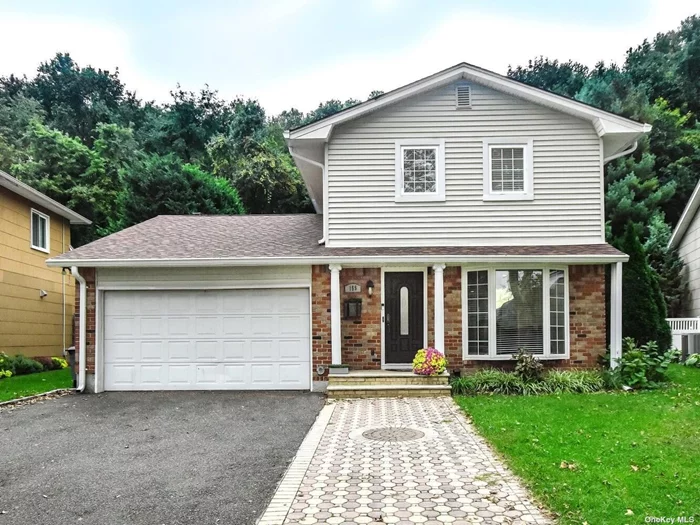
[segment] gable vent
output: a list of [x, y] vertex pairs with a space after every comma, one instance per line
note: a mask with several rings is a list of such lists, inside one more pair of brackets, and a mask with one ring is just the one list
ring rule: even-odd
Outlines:
[[456, 107], [459, 109], [467, 108], [471, 108], [471, 86], [467, 84], [456, 84]]

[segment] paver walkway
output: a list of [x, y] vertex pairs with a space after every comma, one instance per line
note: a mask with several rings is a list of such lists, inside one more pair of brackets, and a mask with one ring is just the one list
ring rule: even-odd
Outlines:
[[541, 514], [515, 476], [506, 469], [476, 432], [450, 398], [388, 398], [339, 401], [325, 408], [302, 447], [306, 452], [299, 455], [281, 485], [267, 512], [260, 520], [260, 525], [365, 524], [379, 523], [405, 525], [423, 524], [429, 525], [485, 523], [514, 524], [530, 523], [547, 524], [552, 523]]

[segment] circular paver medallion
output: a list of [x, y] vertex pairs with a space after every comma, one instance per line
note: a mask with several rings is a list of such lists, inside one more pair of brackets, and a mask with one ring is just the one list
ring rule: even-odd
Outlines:
[[425, 437], [425, 433], [416, 429], [404, 427], [381, 427], [364, 431], [361, 435], [365, 438], [374, 441], [397, 442], [410, 441], [420, 439]]

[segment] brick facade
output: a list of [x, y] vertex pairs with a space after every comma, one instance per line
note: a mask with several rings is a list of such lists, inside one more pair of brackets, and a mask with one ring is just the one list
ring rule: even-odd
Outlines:
[[[80, 273], [86, 281], [87, 287], [86, 334], [86, 370], [88, 374], [94, 374], [95, 370], [95, 353], [96, 321], [95, 317], [96, 297], [96, 291], [95, 287], [96, 277], [96, 272], [94, 268], [81, 268]], [[79, 327], [80, 305], [80, 287], [76, 280], [75, 295], [74, 338], [76, 365], [79, 365], [79, 355], [80, 333]]]
[[[606, 351], [605, 265], [569, 266], [570, 328], [570, 360], [545, 360], [547, 366], [562, 368], [588, 368], [596, 366], [597, 360]], [[360, 319], [341, 319], [342, 361], [355, 369], [377, 369], [381, 367], [381, 268], [345, 268], [340, 273], [341, 305], [346, 298], [355, 297], [362, 299], [362, 315]], [[462, 361], [461, 267], [448, 267], [444, 270], [445, 314], [445, 350], [451, 370], [494, 366], [505, 367], [513, 366], [509, 361]], [[323, 379], [314, 373], [318, 365], [328, 366], [331, 362], [330, 275], [327, 265], [312, 266], [311, 302], [312, 306], [312, 363], [315, 380]], [[87, 283], [87, 370], [90, 375], [95, 373], [95, 268], [85, 268], [80, 270]], [[428, 277], [428, 344], [434, 345], [434, 278], [431, 271]], [[80, 310], [78, 287], [76, 287], [74, 344], [77, 350], [79, 343], [78, 323]], [[349, 283], [359, 284], [362, 290], [358, 293], [345, 293], [344, 288]], [[374, 294], [368, 297], [366, 283], [371, 280], [374, 284]]]
[[[570, 360], [545, 360], [546, 366], [561, 368], [590, 368], [596, 366], [598, 357], [604, 354], [606, 349], [605, 278], [605, 266], [601, 265], [569, 266]], [[342, 320], [342, 361], [357, 369], [375, 369], [381, 367], [381, 270], [377, 268], [345, 268], [340, 272], [341, 292], [341, 304], [346, 297], [357, 296], [363, 298], [363, 311], [361, 320]], [[451, 370], [480, 368], [496, 366], [506, 368], [513, 367], [510, 361], [494, 361], [462, 360], [462, 338], [461, 267], [453, 266], [444, 269], [445, 351]], [[328, 365], [331, 359], [330, 338], [330, 273], [327, 266], [315, 266], [312, 273], [313, 279], [312, 289], [314, 309], [314, 350], [314, 367], [319, 364]], [[431, 268], [427, 281], [428, 345], [434, 345], [434, 276]], [[345, 294], [344, 287], [353, 281], [363, 287], [361, 294]], [[368, 298], [365, 285], [369, 279], [375, 283], [375, 291], [372, 298]]]

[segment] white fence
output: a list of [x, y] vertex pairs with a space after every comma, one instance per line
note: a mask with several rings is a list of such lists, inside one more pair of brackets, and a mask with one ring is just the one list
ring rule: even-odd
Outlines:
[[668, 318], [667, 321], [671, 328], [672, 333], [677, 335], [696, 334], [700, 333], [700, 318]]

